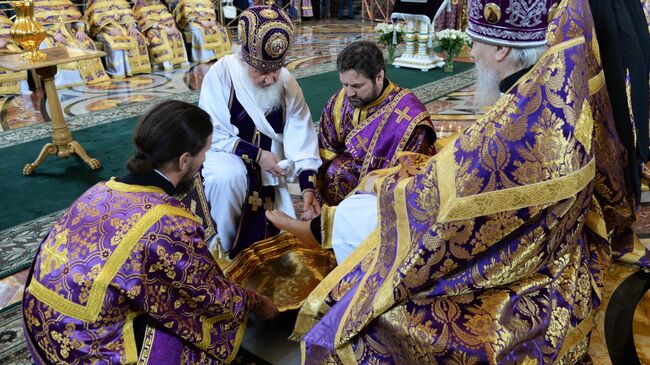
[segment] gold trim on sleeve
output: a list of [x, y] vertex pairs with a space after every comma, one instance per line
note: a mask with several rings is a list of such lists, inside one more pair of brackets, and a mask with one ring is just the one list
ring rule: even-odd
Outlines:
[[601, 68], [601, 71], [595, 76], [589, 79], [588, 84], [589, 82], [589, 95], [591, 96], [597, 93], [605, 84], [605, 79], [603, 70]]
[[338, 154], [327, 149], [321, 148], [320, 147], [319, 151], [321, 158], [327, 161], [331, 161], [335, 159], [338, 155]]
[[345, 97], [345, 93], [344, 89], [341, 89], [338, 94], [335, 101], [332, 111], [333, 115], [332, 116], [337, 137], [337, 141], [342, 141], [341, 132], [341, 126], [343, 114], [342, 111], [343, 101]]
[[392, 279], [398, 267], [404, 260], [411, 246], [410, 222], [408, 218], [406, 196], [406, 185], [414, 179], [412, 178], [400, 180], [394, 190], [395, 198], [395, 204], [397, 231], [398, 235], [397, 240], [397, 252], [391, 268], [378, 291], [373, 302], [373, 313], [383, 313], [389, 309], [394, 303], [394, 298], [393, 293], [394, 287]]
[[585, 166], [576, 171], [565, 176], [532, 184], [482, 193], [465, 197], [457, 197], [454, 166], [455, 162], [453, 151], [453, 145], [440, 151], [440, 160], [436, 167], [439, 179], [440, 199], [440, 208], [437, 219], [437, 223], [443, 223], [473, 218], [505, 211], [515, 210], [538, 205], [543, 205], [569, 198], [584, 189], [595, 176], [595, 159], [591, 159]]
[[328, 205], [322, 207], [321, 212], [321, 244], [322, 248], [327, 249], [332, 249], [332, 238], [333, 226], [335, 215], [336, 206], [326, 206]]
[[337, 354], [344, 365], [358, 365], [358, 363], [355, 357], [353, 349], [351, 343], [350, 344], [349, 342], [344, 344], [340, 347], [336, 349]]
[[134, 331], [133, 320], [141, 313], [135, 312], [131, 312], [127, 314], [123, 328], [123, 332], [124, 344], [126, 363], [136, 363], [138, 360], [138, 355], [137, 348]]

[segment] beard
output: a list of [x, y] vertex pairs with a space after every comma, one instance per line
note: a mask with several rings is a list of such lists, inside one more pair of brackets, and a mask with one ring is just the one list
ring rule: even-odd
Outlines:
[[[267, 86], [261, 86], [254, 83], [250, 77], [243, 77], [244, 82], [246, 85], [247, 89], [251, 91], [252, 96], [257, 102], [258, 107], [265, 112], [269, 112], [275, 109], [281, 105], [283, 93], [283, 84], [280, 78], [274, 84]], [[248, 67], [243, 60], [239, 58], [244, 72], [246, 72], [246, 68]]]
[[175, 188], [176, 190], [176, 195], [180, 195], [182, 196], [186, 194], [193, 188], [194, 182], [194, 177], [196, 174], [196, 172], [192, 173], [188, 172], [181, 180], [177, 185]]
[[258, 106], [265, 112], [269, 112], [275, 109], [281, 105], [283, 86], [279, 80], [272, 85], [264, 87], [252, 84], [252, 92], [253, 96], [258, 103]]
[[368, 98], [358, 97], [352, 97], [348, 98], [351, 105], [355, 108], [360, 108], [364, 106], [369, 104], [379, 97], [382, 90], [383, 85], [378, 86], [373, 83], [373, 84], [370, 96]]
[[499, 83], [499, 76], [496, 70], [485, 66], [483, 62], [477, 61], [476, 64], [477, 73], [476, 90], [474, 101], [475, 107], [480, 108], [487, 107], [492, 105], [500, 98]]

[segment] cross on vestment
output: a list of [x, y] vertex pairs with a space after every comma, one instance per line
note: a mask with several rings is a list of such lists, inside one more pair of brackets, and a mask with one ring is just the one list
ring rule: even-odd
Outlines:
[[367, 154], [368, 150], [365, 144], [369, 141], [368, 140], [367, 138], [362, 138], [361, 136], [357, 135], [356, 138], [358, 142], [355, 147], [356, 148], [358, 149], [360, 146]]
[[252, 211], [256, 212], [261, 205], [262, 207], [262, 200], [259, 196], [259, 193], [255, 191], [254, 191], [252, 195], [248, 197], [248, 203], [252, 205]]
[[315, 175], [311, 175], [308, 177], [308, 181], [315, 185], [316, 183], [316, 177]]
[[241, 157], [244, 161], [245, 163], [249, 163], [250, 165], [251, 161], [251, 160], [247, 154], [243, 154]]
[[41, 280], [46, 275], [63, 265], [68, 261], [67, 241], [68, 229], [56, 234], [54, 242], [52, 242], [43, 246], [43, 256], [41, 260], [40, 269]]
[[400, 124], [403, 119], [409, 121], [413, 120], [412, 119], [412, 117], [407, 114], [410, 109], [407, 105], [403, 110], [396, 109], [395, 113], [398, 114], [398, 119], [396, 120], [396, 124]]

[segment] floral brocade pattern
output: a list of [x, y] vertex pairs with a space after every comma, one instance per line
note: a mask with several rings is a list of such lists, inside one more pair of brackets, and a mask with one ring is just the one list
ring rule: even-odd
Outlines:
[[[380, 239], [361, 245], [366, 251], [357, 265], [345, 262], [351, 269], [329, 288], [318, 288], [305, 303], [296, 328], [301, 329], [301, 319], [311, 317], [315, 325], [299, 334], [306, 343], [306, 363], [412, 364], [543, 363], [575, 364], [586, 354], [595, 309], [600, 304], [598, 284], [610, 260], [606, 233], [628, 225], [634, 214], [627, 196], [621, 155], [613, 152], [622, 150], [607, 115], [611, 112], [602, 89], [598, 87], [599, 62], [593, 51], [591, 13], [583, 0], [564, 0], [549, 27], [549, 51], [482, 119], [459, 135], [458, 139], [409, 174], [403, 167], [379, 179]], [[599, 235], [599, 220], [608, 227], [603, 236]], [[311, 302], [323, 300], [323, 307]]]
[[252, 305], [245, 290], [226, 281], [203, 241], [203, 229], [195, 217], [178, 202], [161, 191], [129, 191], [126, 184], [112, 182], [95, 185], [73, 204], [56, 223], [44, 241], [34, 266], [34, 274], [26, 290], [23, 306], [26, 327], [32, 341], [51, 363], [83, 364], [101, 359], [115, 364], [134, 363], [138, 358], [133, 329], [133, 320], [137, 315], [146, 314], [149, 325], [176, 334], [168, 337], [167, 349], [179, 348], [178, 353], [191, 358], [205, 357], [213, 362], [224, 361], [236, 352], [238, 334]]

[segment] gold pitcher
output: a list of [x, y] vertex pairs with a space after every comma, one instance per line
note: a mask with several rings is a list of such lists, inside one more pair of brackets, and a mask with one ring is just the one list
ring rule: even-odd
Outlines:
[[13, 40], [18, 43], [25, 52], [23, 57], [30, 61], [41, 61], [46, 59], [47, 55], [39, 50], [40, 43], [46, 38], [46, 32], [44, 27], [34, 19], [33, 0], [19, 0], [17, 1], [11, 1], [16, 13], [16, 17], [13, 25], [10, 31], [10, 35]]

